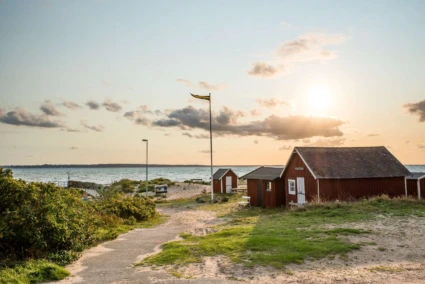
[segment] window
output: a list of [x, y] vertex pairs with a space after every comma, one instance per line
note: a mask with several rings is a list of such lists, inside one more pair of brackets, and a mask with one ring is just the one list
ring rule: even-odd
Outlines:
[[266, 182], [266, 191], [271, 191], [271, 182]]
[[288, 193], [294, 195], [296, 194], [295, 187], [295, 180], [293, 180], [289, 179], [288, 182]]

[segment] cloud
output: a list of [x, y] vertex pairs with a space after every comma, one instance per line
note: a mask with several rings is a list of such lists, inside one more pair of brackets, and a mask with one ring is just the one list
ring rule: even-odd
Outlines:
[[53, 103], [51, 101], [47, 100], [40, 106], [41, 111], [46, 115], [51, 116], [62, 116], [63, 114], [57, 110], [57, 109]]
[[94, 126], [88, 125], [85, 121], [81, 121], [81, 125], [88, 129], [98, 132], [103, 132], [104, 130], [104, 126], [100, 125]]
[[376, 133], [369, 133], [368, 135], [369, 137], [373, 137], [380, 136], [380, 134]]
[[44, 114], [40, 115], [31, 113], [22, 108], [19, 107], [14, 110], [6, 113], [2, 112], [0, 118], [1, 123], [19, 126], [41, 127], [44, 128], [56, 128], [65, 127], [64, 123], [60, 121], [54, 121], [50, 120], [50, 116]]
[[310, 143], [312, 141], [309, 139], [303, 139], [302, 142], [306, 144]]
[[198, 84], [195, 84], [188, 80], [180, 78], [179, 78], [175, 81], [183, 83], [188, 87], [194, 87], [210, 91], [218, 90], [221, 88], [220, 85], [214, 85], [204, 81], [199, 81]]
[[420, 144], [416, 146], [419, 148], [417, 149], [425, 149], [425, 144]]
[[288, 145], [284, 145], [281, 147], [279, 147], [279, 150], [282, 151], [287, 151], [292, 149], [292, 146]]
[[261, 106], [267, 108], [271, 108], [283, 105], [289, 105], [289, 103], [282, 101], [276, 98], [267, 99], [263, 99], [259, 98], [261, 99], [257, 99], [257, 103]]
[[172, 134], [170, 133], [165, 133], [164, 136], [170, 136]]
[[77, 147], [73, 146], [68, 149], [73, 150], [79, 149]]
[[175, 81], [183, 83], [188, 87], [192, 87], [193, 85], [190, 81], [180, 78], [179, 78]]
[[254, 144], [259, 144], [259, 141], [258, 140], [254, 140]]
[[63, 131], [76, 133], [81, 132], [80, 130], [71, 128], [62, 128], [64, 129], [60, 129]]
[[287, 22], [282, 21], [280, 24], [282, 28], [287, 29], [291, 28], [292, 26], [293, 25]]
[[198, 134], [192, 135], [191, 133], [187, 132], [183, 132], [182, 135], [185, 136], [190, 137], [188, 138], [203, 139], [208, 139], [209, 137], [209, 135], [205, 134]]
[[404, 144], [409, 144], [411, 142], [408, 140], [404, 142], [406, 143]]
[[416, 103], [408, 103], [402, 106], [410, 113], [410, 114], [418, 116], [420, 122], [425, 122], [425, 100], [423, 100]]
[[[198, 151], [199, 153], [210, 154], [210, 150], [208, 149], [209, 150], [204, 150]], [[212, 152], [215, 153], [215, 151]]]
[[94, 101], [89, 101], [85, 104], [92, 110], [98, 110], [100, 108], [100, 104]]
[[252, 64], [252, 69], [248, 71], [248, 74], [253, 76], [257, 76], [265, 78], [270, 78], [280, 74], [281, 67], [275, 67], [266, 63], [262, 62], [256, 62]]
[[276, 57], [273, 64], [261, 62], [254, 62], [252, 69], [248, 73], [249, 75], [263, 77], [273, 77], [273, 76], [286, 74], [294, 65], [301, 62], [320, 61], [329, 61], [337, 58], [338, 54], [334, 50], [325, 49], [325, 47], [339, 45], [347, 40], [346, 36], [339, 34], [329, 34], [308, 32], [298, 37], [297, 39], [284, 42], [276, 51]]
[[155, 115], [159, 116], [160, 115], [163, 113], [159, 110], [155, 110], [155, 111], [150, 110], [148, 106], [146, 105], [141, 105], [138, 109], [140, 113]]
[[336, 138], [334, 139], [319, 139], [314, 142], [307, 145], [305, 146], [316, 147], [330, 147], [343, 146], [345, 142], [346, 139], [344, 138]]
[[[213, 114], [213, 133], [219, 136], [227, 136], [231, 135], [240, 136], [265, 136], [281, 140], [303, 139], [318, 136], [325, 137], [342, 136], [343, 134], [339, 128], [344, 122], [335, 118], [323, 117], [299, 116], [280, 117], [272, 115], [262, 120], [253, 121], [246, 123], [239, 123], [238, 119], [243, 116], [242, 112], [232, 110], [224, 106], [218, 114]], [[177, 127], [183, 130], [196, 129], [201, 129], [209, 131], [209, 111], [202, 109], [195, 109], [192, 105], [184, 108], [171, 111], [165, 119], [156, 120], [152, 122], [152, 126], [163, 127]]]
[[69, 109], [75, 110], [76, 109], [80, 108], [82, 107], [78, 104], [74, 102], [70, 101], [65, 101], [61, 104], [64, 106]]
[[250, 114], [253, 116], [259, 116], [263, 114], [259, 111], [255, 109], [254, 109], [250, 111]]
[[144, 111], [129, 111], [124, 114], [124, 118], [125, 117], [131, 121], [138, 125], [143, 125], [147, 126], [150, 125], [151, 121], [144, 115]]
[[101, 105], [104, 106], [105, 106], [106, 110], [113, 112], [119, 112], [122, 108], [122, 106], [115, 102], [110, 101], [112, 100], [107, 100]]

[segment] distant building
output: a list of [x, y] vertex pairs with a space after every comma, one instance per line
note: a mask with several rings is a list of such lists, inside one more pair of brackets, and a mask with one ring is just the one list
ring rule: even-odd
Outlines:
[[260, 167], [240, 178], [247, 180], [247, 195], [251, 197], [250, 202], [252, 206], [273, 207], [277, 207], [285, 205], [285, 199], [284, 184], [281, 175], [283, 171], [283, 167]]
[[419, 199], [421, 198], [425, 198], [425, 173], [417, 172], [411, 172], [412, 175], [407, 177], [407, 191], [409, 196], [416, 197]]
[[219, 168], [213, 175], [213, 191], [216, 193], [232, 193], [231, 189], [233, 188], [237, 188], [238, 186], [238, 177], [236, 173], [230, 168]]

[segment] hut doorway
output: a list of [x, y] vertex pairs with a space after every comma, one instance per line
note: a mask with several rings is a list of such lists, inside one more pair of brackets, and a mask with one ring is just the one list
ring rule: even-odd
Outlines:
[[304, 204], [305, 202], [305, 192], [304, 177], [297, 177], [297, 196], [298, 204]]
[[258, 206], [262, 206], [263, 205], [262, 198], [262, 181], [258, 181], [257, 184], [257, 192]]
[[233, 186], [232, 185], [232, 176], [226, 176], [226, 193], [230, 193], [232, 192], [231, 190]]

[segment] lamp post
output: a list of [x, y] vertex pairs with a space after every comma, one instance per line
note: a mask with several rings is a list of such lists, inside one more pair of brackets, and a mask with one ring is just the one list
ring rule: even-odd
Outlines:
[[144, 139], [141, 141], [146, 142], [146, 198], [148, 194], [148, 139]]

